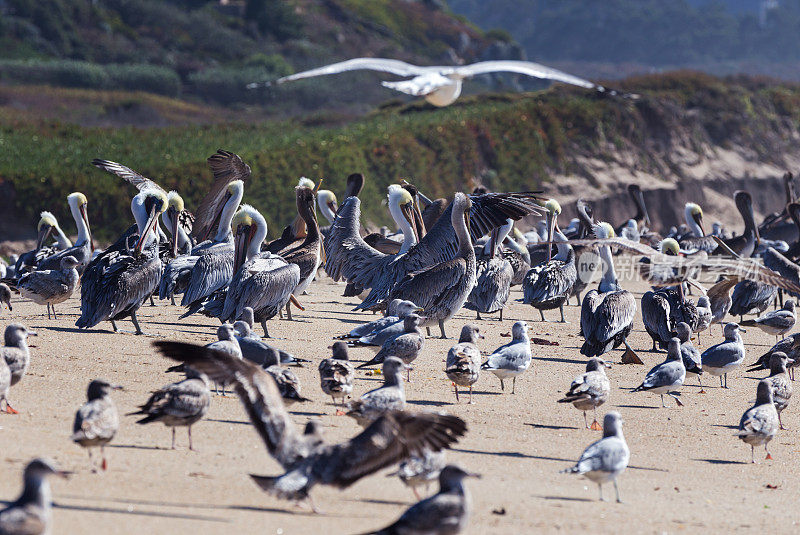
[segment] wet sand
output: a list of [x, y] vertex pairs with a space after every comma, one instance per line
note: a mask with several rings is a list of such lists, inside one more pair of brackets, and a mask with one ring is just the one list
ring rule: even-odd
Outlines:
[[[733, 436], [741, 414], [755, 399], [756, 380], [767, 373], [749, 374], [742, 369], [729, 376], [729, 390], [721, 390], [714, 377], [704, 376], [707, 394], [701, 394], [693, 376], [683, 390], [684, 407], [661, 408], [659, 395], [629, 392], [665, 354], [648, 352], [651, 344], [638, 319], [630, 341], [647, 365], [618, 366], [621, 350], [605, 355], [616, 364], [608, 372], [612, 387], [610, 399], [598, 414], [614, 408], [623, 414], [625, 435], [631, 450], [631, 466], [619, 479], [624, 504], [597, 502], [597, 487], [589, 481], [562, 473], [600, 433], [584, 429], [581, 411], [555, 401], [584, 368], [586, 359], [579, 354], [579, 307], [566, 308], [568, 324], [540, 323], [537, 310], [512, 301], [502, 323], [495, 316], [478, 322], [487, 336], [479, 345], [485, 354], [509, 340], [502, 336], [518, 318], [529, 322], [531, 336], [559, 342], [554, 346], [533, 345], [534, 363], [517, 381], [516, 395], [501, 392], [498, 379], [484, 372], [476, 385], [475, 405], [457, 404], [443, 369], [445, 353], [455, 340], [428, 339], [406, 391], [411, 410], [444, 410], [463, 417], [470, 427], [467, 435], [448, 455], [448, 459], [484, 476], [467, 482], [475, 503], [468, 533], [577, 532], [720, 532], [735, 529], [796, 532], [800, 516], [796, 501], [800, 493], [799, 398], [783, 414], [788, 431], [781, 431], [771, 445], [774, 461], [764, 461], [763, 449], [757, 452], [758, 465], [750, 465], [750, 448]], [[130, 321], [117, 323], [127, 333], [111, 334], [108, 322], [88, 332], [74, 329], [80, 301], [75, 297], [59, 306], [59, 320], [48, 320], [44, 309], [16, 296], [13, 314], [0, 312], [1, 329], [13, 318], [36, 330], [29, 373], [10, 393], [19, 416], [0, 414], [0, 442], [3, 452], [0, 500], [14, 500], [20, 489], [20, 472], [28, 459], [42, 454], [54, 458], [62, 468], [77, 471], [69, 481], [53, 481], [55, 533], [287, 534], [300, 533], [360, 533], [389, 524], [415, 501], [412, 492], [386, 470], [343, 491], [316, 486], [314, 500], [327, 514], [321, 517], [262, 493], [246, 474], [278, 474], [279, 468], [267, 453], [235, 396], [214, 396], [208, 416], [192, 429], [197, 452], [189, 451], [185, 428], [178, 430], [178, 450], [170, 450], [170, 430], [161, 424], [135, 425], [135, 416], [122, 416], [146, 400], [150, 392], [181, 377], [163, 372], [171, 363], [154, 353], [150, 345], [156, 337], [203, 343], [213, 341], [218, 321], [196, 315], [178, 322], [179, 308], [159, 303], [141, 308], [139, 319], [148, 336], [133, 336]], [[276, 346], [313, 361], [304, 368], [294, 368], [311, 403], [293, 406], [294, 421], [300, 426], [312, 417], [321, 419], [329, 440], [342, 440], [361, 431], [349, 417], [339, 416], [319, 388], [317, 362], [328, 355], [332, 337], [373, 316], [350, 311], [357, 301], [340, 297], [344, 287], [323, 276], [301, 300], [307, 311], [294, 313], [295, 322], [275, 319], [268, 324]], [[86, 452], [69, 440], [74, 412], [84, 401], [87, 382], [100, 376], [124, 385], [126, 390], [112, 394], [121, 415], [121, 429], [109, 448], [109, 471], [91, 474]], [[753, 327], [744, 336], [750, 363], [775, 341]], [[356, 396], [379, 385], [379, 379], [359, 370], [354, 390]], [[448, 335], [455, 336], [474, 315], [465, 309], [448, 324]], [[721, 339], [719, 325], [702, 335], [702, 349]], [[364, 360], [372, 356], [370, 349], [351, 350], [351, 359]], [[614, 499], [613, 487], [607, 486], [606, 499]], [[519, 287], [512, 290], [512, 300], [521, 298]], [[545, 315], [557, 320], [558, 310]]]

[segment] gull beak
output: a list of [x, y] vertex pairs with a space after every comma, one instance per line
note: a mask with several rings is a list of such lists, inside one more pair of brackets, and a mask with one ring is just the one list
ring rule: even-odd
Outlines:
[[405, 370], [409, 371], [413, 371], [414, 368], [411, 366], [407, 364], [404, 364]]
[[604, 367], [609, 368], [609, 369], [612, 368], [612, 363], [607, 361], [604, 361], [603, 363]]
[[747, 333], [747, 330], [741, 327], [740, 328], [739, 326], [738, 331]]
[[38, 333], [35, 331], [27, 331], [27, 336], [38, 336]]
[[420, 307], [416, 307], [414, 310], [414, 312], [420, 312], [424, 311], [424, 308]]
[[93, 240], [93, 236], [91, 230], [88, 217], [87, 208], [87, 204], [82, 204], [79, 208], [80, 212], [88, 231], [89, 235], [91, 251], [94, 251], [95, 248]]
[[111, 385], [111, 389], [114, 390], [123, 391], [125, 390], [123, 386], [124, 385], [114, 384], [116, 385]]
[[58, 470], [54, 472], [54, 475], [66, 480], [70, 478], [70, 476], [75, 472], [63, 470]]
[[469, 477], [479, 479], [483, 478], [482, 477], [482, 475], [478, 473], [466, 473], [466, 476]]
[[482, 333], [478, 333], [478, 338], [481, 339], [485, 339], [485, 337]]

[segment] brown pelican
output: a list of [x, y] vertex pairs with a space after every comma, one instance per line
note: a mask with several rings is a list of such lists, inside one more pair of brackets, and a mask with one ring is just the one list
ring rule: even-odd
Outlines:
[[[459, 210], [466, 210], [467, 198], [462, 194], [458, 203], [452, 202], [443, 216], [417, 245], [398, 255], [385, 255], [367, 245], [359, 234], [360, 200], [356, 197], [349, 197], [341, 207], [326, 243], [326, 271], [335, 280], [345, 279], [371, 291], [357, 309], [382, 309], [396, 286], [410, 274], [427, 272], [431, 269], [442, 270], [445, 264], [454, 267], [449, 261], [453, 259], [461, 246], [454, 227], [452, 213], [456, 204], [460, 205]], [[508, 217], [516, 220], [539, 209], [538, 198], [535, 192], [519, 193], [491, 193], [468, 197], [472, 205], [470, 210], [471, 224], [469, 230], [472, 239], [476, 239], [505, 222]], [[424, 290], [426, 301], [437, 297], [432, 287]], [[446, 280], [438, 276], [439, 285], [451, 285], [454, 279]], [[433, 322], [440, 320], [427, 314]], [[410, 299], [422, 307], [424, 303]], [[462, 217], [459, 228], [465, 224]], [[474, 257], [470, 242], [469, 250]]]
[[162, 266], [158, 253], [158, 243], [156, 229], [158, 218], [168, 205], [166, 195], [158, 189], [147, 189], [136, 195], [130, 205], [138, 228], [138, 235], [132, 252], [126, 235], [89, 263], [81, 279], [81, 315], [75, 325], [81, 328], [90, 328], [108, 319], [116, 332], [115, 320], [130, 316], [138, 334], [143, 334], [135, 314], [146, 298], [150, 296], [159, 284]]
[[158, 341], [153, 344], [164, 355], [205, 373], [216, 382], [232, 382], [243, 406], [270, 453], [286, 472], [279, 476], [251, 476], [263, 490], [285, 499], [310, 499], [309, 492], [315, 484], [325, 484], [345, 489], [363, 477], [403, 460], [413, 454], [421, 454], [426, 448], [436, 452], [448, 447], [466, 432], [466, 424], [458, 417], [443, 414], [391, 412], [379, 418], [353, 439], [337, 444], [327, 443], [321, 435], [319, 424], [312, 420], [302, 434], [296, 427], [284, 406], [274, 381], [271, 376], [252, 363], [198, 345], [176, 342]]
[[[306, 230], [306, 237], [300, 243], [294, 242], [288, 245], [271, 243], [267, 245], [265, 250], [281, 257], [288, 262], [298, 266], [300, 273], [300, 281], [292, 293], [296, 296], [302, 294], [308, 287], [315, 276], [322, 261], [322, 243], [314, 205], [315, 197], [313, 190], [306, 187], [297, 187], [296, 192], [296, 202], [298, 212], [305, 224]], [[290, 306], [291, 302], [286, 302], [287, 319], [291, 321], [292, 319]]]
[[[723, 241], [728, 247], [741, 257], [751, 257], [760, 238], [753, 214], [752, 197], [748, 192], [740, 190], [735, 192], [734, 197], [735, 203], [741, 215], [745, 225], [744, 233]], [[712, 235], [706, 236], [702, 223], [703, 217], [702, 209], [694, 203], [687, 203], [685, 207], [685, 215], [686, 223], [690, 227], [693, 237], [679, 239], [681, 248], [687, 250], [703, 250], [709, 253], [718, 254], [726, 254], [728, 250], [722, 249]]]
[[786, 201], [782, 211], [769, 214], [759, 226], [759, 235], [765, 239], [770, 240], [782, 240], [791, 243], [798, 241], [799, 233], [798, 228], [787, 208], [789, 204], [793, 203], [798, 199], [794, 184], [794, 178], [792, 172], [786, 172], [783, 177]]
[[735, 284], [731, 300], [730, 314], [741, 317], [744, 315], [754, 313], [761, 314], [765, 312], [774, 301], [777, 296], [778, 287], [754, 280], [744, 280]]
[[[580, 352], [588, 357], [599, 356], [623, 344], [627, 347], [623, 358], [623, 363], [642, 363], [627, 343], [627, 337], [631, 331], [636, 310], [636, 302], [631, 292], [622, 289], [618, 283], [609, 245], [601, 246], [598, 252], [605, 265], [605, 270], [599, 285], [599, 290], [591, 290], [584, 297], [581, 310], [581, 333], [585, 340]], [[603, 222], [595, 226], [594, 232], [598, 239], [614, 238], [614, 229], [607, 223]]]
[[232, 321], [242, 316], [245, 307], [252, 307], [255, 321], [261, 322], [265, 336], [269, 337], [266, 321], [276, 315], [280, 309], [286, 305], [292, 297], [292, 293], [300, 282], [300, 269], [298, 265], [289, 263], [281, 257], [268, 252], [260, 253], [260, 247], [267, 234], [267, 224], [262, 215], [250, 205], [243, 205], [231, 221], [235, 231], [234, 274], [226, 291], [221, 293], [203, 305], [205, 313], [209, 313], [224, 321]]
[[92, 258], [94, 247], [93, 239], [91, 233], [87, 211], [88, 202], [86, 197], [83, 193], [75, 192], [68, 195], [67, 200], [78, 231], [78, 236], [73, 246], [65, 248], [53, 255], [48, 257], [38, 264], [37, 269], [46, 270], [60, 269], [62, 257], [70, 256], [74, 257], [78, 262], [78, 272], [82, 273], [86, 266]]
[[[637, 230], [641, 230], [642, 228], [651, 226], [651, 222], [640, 186], [636, 184], [629, 184], [627, 188], [628, 193], [635, 205], [637, 210], [635, 215], [631, 218], [636, 224]], [[615, 229], [616, 234], [622, 235], [623, 229], [628, 225], [628, 221], [627, 221]]]
[[477, 319], [481, 320], [480, 313], [489, 313], [500, 312], [499, 318], [502, 322], [502, 314], [510, 293], [510, 287], [514, 273], [510, 262], [501, 256], [497, 255], [498, 245], [502, 243], [513, 225], [513, 220], [508, 219], [506, 224], [492, 231], [483, 251], [484, 256], [476, 261], [476, 280], [475, 285], [467, 297], [465, 308], [476, 311]]
[[578, 277], [575, 262], [575, 254], [566, 237], [558, 227], [557, 219], [562, 209], [556, 200], [550, 199], [545, 204], [548, 228], [548, 242], [556, 241], [558, 252], [553, 258], [544, 263], [532, 267], [526, 275], [523, 284], [523, 302], [539, 309], [542, 321], [545, 321], [542, 310], [549, 310], [559, 307], [561, 315], [560, 322], [565, 323], [563, 307], [571, 295], [572, 287]]
[[30, 299], [40, 305], [46, 303], [49, 320], [51, 307], [54, 319], [57, 319], [54, 308], [55, 304], [64, 302], [71, 297], [79, 281], [79, 276], [77, 268], [80, 264], [78, 260], [72, 256], [61, 257], [61, 264], [59, 269], [49, 270], [38, 270], [27, 273], [21, 277], [17, 286], [22, 296]]
[[[56, 218], [51, 212], [45, 211], [40, 213], [40, 219], [37, 225], [37, 238], [35, 248], [20, 255], [14, 263], [14, 277], [18, 279], [22, 274], [30, 270], [36, 269], [37, 265], [45, 259], [61, 250], [71, 247], [72, 243], [60, 227]], [[56, 234], [56, 241], [50, 245], [45, 245], [50, 235], [55, 230]]]

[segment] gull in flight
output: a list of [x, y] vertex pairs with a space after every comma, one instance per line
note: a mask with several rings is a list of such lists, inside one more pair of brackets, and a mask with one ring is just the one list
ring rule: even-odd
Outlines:
[[[273, 83], [278, 84], [301, 79], [358, 70], [370, 70], [394, 74], [410, 79], [392, 82], [382, 81], [383, 86], [414, 96], [423, 97], [432, 105], [442, 107], [452, 104], [461, 94], [463, 80], [478, 75], [499, 72], [511, 72], [542, 79], [546, 79], [604, 92], [605, 87], [572, 75], [534, 62], [510, 60], [487, 61], [461, 66], [418, 66], [398, 60], [381, 58], [356, 58], [280, 78]], [[260, 86], [271, 86], [273, 81], [249, 83], [247, 89], [254, 89]]]

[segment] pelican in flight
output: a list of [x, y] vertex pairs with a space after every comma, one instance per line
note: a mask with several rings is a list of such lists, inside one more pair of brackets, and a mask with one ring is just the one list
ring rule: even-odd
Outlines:
[[[369, 70], [389, 73], [408, 78], [407, 80], [391, 82], [383, 81], [382, 86], [413, 96], [422, 97], [433, 106], [442, 107], [452, 104], [461, 94], [463, 80], [478, 75], [500, 72], [511, 72], [537, 78], [556, 81], [602, 92], [606, 91], [605, 87], [573, 75], [533, 62], [509, 60], [487, 61], [461, 66], [418, 66], [398, 60], [381, 58], [356, 58], [280, 78], [273, 83], [278, 84], [301, 79], [358, 70]], [[254, 89], [260, 86], [271, 86], [272, 82], [248, 83], [248, 89]]]
[[[77, 327], [90, 328], [105, 320], [111, 321], [113, 328], [117, 330], [115, 320], [130, 316], [138, 334], [143, 334], [135, 313], [158, 286], [161, 275], [162, 267], [158, 252], [158, 235], [156, 231], [159, 217], [168, 205], [167, 196], [159, 189], [145, 189], [133, 198], [131, 207], [138, 229], [138, 236], [126, 233], [113, 245], [89, 263], [81, 280], [81, 316], [76, 322]], [[136, 237], [134, 251], [130, 250], [129, 238]]]

